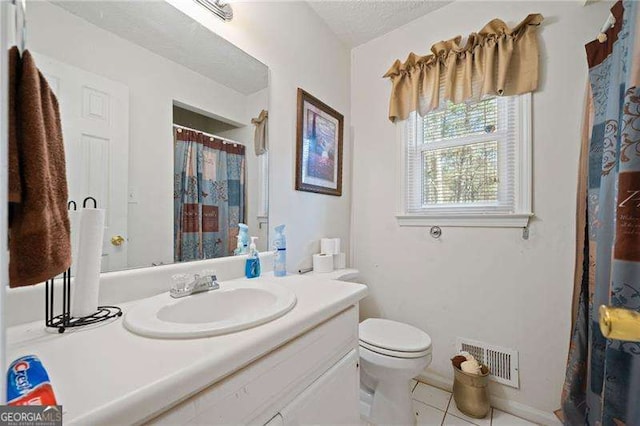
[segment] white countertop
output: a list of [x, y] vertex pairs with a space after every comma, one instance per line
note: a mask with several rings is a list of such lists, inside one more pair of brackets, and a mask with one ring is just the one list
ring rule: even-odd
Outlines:
[[[137, 423], [160, 413], [170, 406], [211, 385], [354, 304], [366, 296], [367, 288], [363, 285], [329, 280], [328, 277], [295, 275], [279, 278], [268, 276], [257, 278], [266, 285], [273, 281], [295, 292], [298, 301], [293, 310], [278, 319], [254, 328], [226, 335], [197, 339], [169, 340], [146, 338], [131, 333], [123, 327], [122, 318], [106, 324], [100, 324], [90, 329], [75, 330], [71, 329], [60, 335], [55, 331], [45, 331], [43, 320], [8, 328], [8, 363], [23, 355], [34, 354], [41, 359], [49, 374], [59, 404], [63, 404], [64, 424], [101, 424], [116, 425]], [[133, 301], [120, 305], [125, 312], [137, 302]]]

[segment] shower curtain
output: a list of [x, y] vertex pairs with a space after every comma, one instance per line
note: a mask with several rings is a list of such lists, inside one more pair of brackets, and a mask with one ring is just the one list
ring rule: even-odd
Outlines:
[[245, 147], [240, 144], [228, 142], [195, 131], [174, 127], [174, 258], [175, 262], [221, 257], [232, 255], [236, 245], [236, 237], [238, 233], [238, 223], [245, 222]]
[[582, 152], [582, 171], [578, 203], [578, 259], [583, 261], [577, 263], [574, 293], [573, 326], [565, 383], [562, 396], [562, 405], [565, 425], [640, 425], [640, 343], [605, 339], [598, 326], [598, 307], [604, 304], [640, 311], [640, 88], [640, 47], [638, 37], [638, 4], [633, 1], [617, 2], [611, 10], [617, 22], [607, 33], [607, 42], [593, 41], [586, 46], [588, 60], [591, 97], [590, 125], [587, 130]]

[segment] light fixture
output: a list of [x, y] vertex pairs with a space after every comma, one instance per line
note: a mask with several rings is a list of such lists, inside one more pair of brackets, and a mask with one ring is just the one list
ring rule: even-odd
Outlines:
[[222, 0], [194, 0], [199, 4], [207, 9], [226, 22], [233, 20], [233, 11], [231, 6], [229, 3]]

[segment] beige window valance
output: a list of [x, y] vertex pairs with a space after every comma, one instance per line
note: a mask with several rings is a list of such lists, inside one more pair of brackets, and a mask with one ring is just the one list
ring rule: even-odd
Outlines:
[[[487, 95], [515, 95], [535, 91], [538, 84], [538, 51], [537, 28], [544, 18], [539, 14], [530, 14], [519, 24], [511, 30], [500, 18], [490, 21], [480, 32], [470, 34], [464, 47], [460, 46], [461, 36], [434, 44], [429, 55], [421, 56], [411, 53], [403, 64], [397, 59], [384, 76], [392, 80], [392, 89], [389, 112], [389, 119], [393, 121], [406, 119], [412, 111], [417, 111], [421, 116], [437, 108], [442, 100], [447, 100], [456, 103], [471, 99], [479, 99]], [[440, 99], [442, 92], [445, 99]]]

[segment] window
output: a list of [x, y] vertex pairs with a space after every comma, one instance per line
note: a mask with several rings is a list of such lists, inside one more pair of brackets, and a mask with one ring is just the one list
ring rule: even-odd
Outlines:
[[399, 225], [416, 226], [425, 225], [525, 227], [530, 216], [531, 181], [530, 132], [530, 94], [518, 96], [489, 98], [474, 102], [447, 105], [420, 118], [415, 112], [406, 120], [398, 124], [401, 135], [403, 151], [403, 186], [402, 213], [398, 215]]

